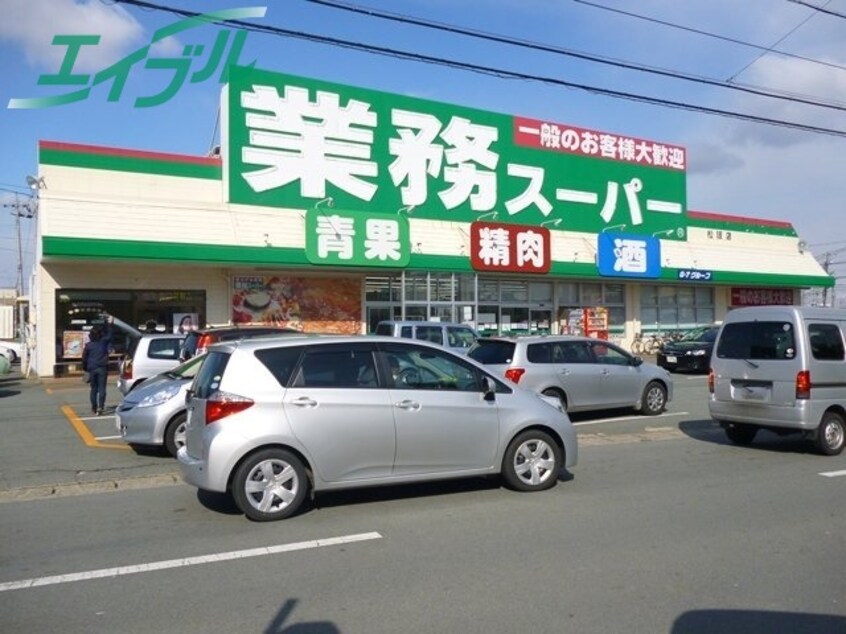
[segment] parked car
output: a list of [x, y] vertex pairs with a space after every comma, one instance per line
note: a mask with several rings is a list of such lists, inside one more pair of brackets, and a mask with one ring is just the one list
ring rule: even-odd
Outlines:
[[0, 354], [8, 359], [10, 363], [14, 363], [20, 359], [22, 352], [22, 350], [20, 342], [12, 340], [0, 340]]
[[696, 328], [690, 331], [677, 340], [665, 344], [658, 353], [656, 361], [659, 366], [664, 368], [671, 372], [678, 371], [703, 372], [708, 371], [714, 345], [720, 326], [715, 325]]
[[673, 388], [672, 378], [667, 371], [630, 354], [621, 348], [607, 341], [585, 337], [560, 335], [556, 336], [494, 337], [480, 339], [467, 355], [520, 386], [560, 400], [564, 408], [570, 413], [584, 411], [631, 407], [646, 415], [660, 414], [672, 398]]
[[120, 361], [117, 387], [124, 396], [148, 378], [155, 375], [173, 368], [179, 364], [179, 353], [185, 334], [140, 334], [131, 338], [128, 350]]
[[244, 326], [230, 326], [212, 327], [189, 332], [186, 336], [180, 352], [180, 360], [184, 361], [194, 356], [203, 354], [211, 344], [220, 342], [261, 336], [283, 334], [303, 334], [299, 331], [291, 328], [272, 326]]
[[116, 426], [123, 439], [129, 444], [151, 446], [164, 446], [171, 455], [176, 456], [178, 448], [184, 445], [185, 432], [187, 417], [185, 398], [187, 391], [202, 362], [202, 356], [197, 356], [169, 371], [153, 376], [127, 394], [116, 408]]
[[740, 445], [749, 445], [762, 428], [782, 435], [798, 433], [814, 441], [819, 452], [825, 455], [836, 455], [842, 453], [846, 441], [846, 310], [790, 306], [760, 306], [732, 310], [727, 316], [718, 336], [708, 378], [710, 414], [723, 428], [729, 440]]
[[496, 378], [474, 361], [433, 344], [381, 337], [336, 337], [316, 338], [291, 336], [222, 343], [211, 347], [189, 391], [186, 444], [177, 454], [185, 482], [205, 490], [230, 493], [238, 507], [252, 520], [263, 521], [286, 518], [298, 510], [311, 492], [501, 473], [507, 485], [522, 491], [539, 491], [556, 485], [561, 467], [572, 467], [577, 461], [576, 433], [560, 404]]
[[416, 321], [393, 321], [387, 320], [378, 323], [375, 331], [376, 335], [406, 338], [426, 341], [446, 347], [456, 352], [465, 353], [470, 349], [479, 337], [475, 330], [466, 325], [448, 322]]

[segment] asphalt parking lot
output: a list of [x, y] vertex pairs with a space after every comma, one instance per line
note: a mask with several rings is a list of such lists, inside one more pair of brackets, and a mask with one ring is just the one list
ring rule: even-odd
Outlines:
[[79, 377], [58, 379], [44, 378], [26, 378], [21, 375], [19, 365], [14, 365], [12, 373], [0, 377], [0, 418], [4, 440], [0, 445], [0, 502], [4, 501], [76, 494], [106, 489], [135, 488], [179, 483], [178, 471], [174, 460], [163, 453], [139, 453], [121, 441], [115, 427], [114, 410], [121, 396], [114, 384], [114, 376], [110, 376], [105, 416], [90, 416], [88, 388]]

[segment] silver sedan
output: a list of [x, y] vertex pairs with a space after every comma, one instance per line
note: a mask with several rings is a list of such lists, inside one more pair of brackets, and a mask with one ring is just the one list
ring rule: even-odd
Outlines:
[[185, 397], [192, 381], [202, 362], [202, 356], [198, 356], [171, 370], [152, 377], [126, 395], [116, 409], [116, 426], [123, 439], [130, 444], [157, 446], [164, 446], [171, 455], [175, 456], [179, 448], [185, 444], [185, 431], [187, 419]]

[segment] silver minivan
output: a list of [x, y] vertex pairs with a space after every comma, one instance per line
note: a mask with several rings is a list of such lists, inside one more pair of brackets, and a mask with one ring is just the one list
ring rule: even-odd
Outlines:
[[736, 309], [728, 313], [715, 344], [709, 375], [709, 414], [723, 427], [728, 438], [736, 444], [750, 444], [761, 428], [781, 434], [800, 433], [814, 440], [819, 451], [827, 455], [837, 455], [843, 450], [846, 422], [846, 310], [791, 306], [762, 306]]
[[556, 485], [562, 468], [577, 464], [576, 432], [559, 403], [497, 379], [476, 362], [429, 343], [382, 337], [307, 337], [293, 335], [212, 345], [187, 395], [188, 419], [186, 442], [177, 455], [185, 481], [201, 489], [228, 493], [249, 519], [260, 521], [282, 519], [296, 512], [312, 492], [502, 473], [507, 485], [520, 491], [540, 491]]

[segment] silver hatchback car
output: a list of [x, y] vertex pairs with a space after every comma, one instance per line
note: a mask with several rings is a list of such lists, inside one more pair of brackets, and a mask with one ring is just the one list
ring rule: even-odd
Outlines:
[[568, 412], [573, 412], [619, 408], [634, 408], [647, 416], [660, 414], [672, 398], [673, 382], [669, 372], [630, 354], [621, 348], [607, 341], [584, 337], [560, 335], [556, 336], [499, 337], [481, 338], [467, 355], [513, 382], [536, 392], [559, 399]]
[[520, 491], [540, 491], [556, 485], [561, 468], [575, 466], [577, 459], [577, 434], [559, 403], [499, 380], [473, 361], [432, 344], [385, 337], [289, 337], [217, 344], [212, 346], [189, 392], [186, 444], [177, 454], [185, 481], [207, 491], [228, 492], [249, 519], [263, 521], [287, 518], [301, 507], [309, 492], [501, 473], [509, 486]]
[[170, 371], [159, 374], [148, 379], [127, 394], [116, 408], [116, 426], [123, 439], [129, 444], [155, 446], [164, 446], [171, 455], [176, 456], [177, 449], [184, 445], [187, 416], [185, 397], [202, 361], [202, 356], [197, 356]]

